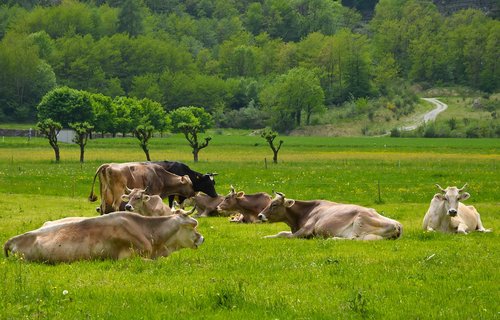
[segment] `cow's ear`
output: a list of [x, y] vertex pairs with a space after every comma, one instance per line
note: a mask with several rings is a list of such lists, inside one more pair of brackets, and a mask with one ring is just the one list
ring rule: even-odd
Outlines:
[[190, 183], [190, 179], [188, 175], [183, 175], [185, 176], [181, 176], [181, 183], [187, 183], [189, 181]]
[[142, 199], [146, 202], [150, 200], [152, 198], [148, 195], [143, 195]]
[[445, 198], [443, 194], [439, 193], [438, 193], [434, 195], [434, 198], [438, 200], [444, 200]]
[[295, 201], [296, 200], [290, 199], [286, 199], [284, 203], [284, 206], [288, 208], [289, 208], [294, 205]]
[[467, 200], [470, 196], [471, 195], [467, 192], [465, 192], [460, 195], [460, 200], [462, 201]]
[[241, 191], [237, 193], [237, 198], [241, 198], [246, 194], [242, 191]]
[[124, 194], [124, 195], [121, 196], [122, 201], [124, 202], [128, 202], [129, 200], [129, 196]]

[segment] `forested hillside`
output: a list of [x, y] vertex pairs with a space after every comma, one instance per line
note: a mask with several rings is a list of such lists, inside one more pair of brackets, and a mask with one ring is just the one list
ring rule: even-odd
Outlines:
[[202, 107], [213, 115], [217, 126], [224, 127], [258, 128], [271, 124], [276, 130], [285, 131], [310, 122], [312, 116], [347, 102], [354, 103], [360, 99], [362, 104], [390, 110], [396, 116], [410, 112], [416, 97], [409, 87], [416, 82], [423, 87], [438, 85], [464, 85], [489, 93], [498, 91], [500, 84], [499, 50], [500, 46], [500, 22], [477, 10], [461, 10], [446, 16], [441, 14], [431, 0], [382, 0], [377, 4], [373, 18], [365, 23], [358, 12], [333, 0], [263, 0], [259, 1], [221, 0], [123, 0], [59, 1], [53, 0], [27, 1], [1, 1], [0, 10], [0, 122], [35, 121], [41, 98], [54, 88], [64, 86], [113, 98], [125, 96], [156, 101], [167, 111], [190, 105]]

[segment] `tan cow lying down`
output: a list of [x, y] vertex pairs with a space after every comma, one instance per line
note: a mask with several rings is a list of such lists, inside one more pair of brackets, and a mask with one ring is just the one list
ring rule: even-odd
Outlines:
[[196, 248], [203, 243], [203, 237], [196, 229], [197, 224], [196, 220], [184, 214], [161, 217], [146, 217], [138, 214], [126, 212], [116, 212], [94, 218], [72, 217], [50, 222], [40, 228], [11, 238], [4, 244], [4, 252], [7, 257], [9, 252], [23, 256], [26, 260], [52, 263], [63, 262], [71, 262], [77, 260], [104, 259], [121, 259], [136, 255], [153, 259], [168, 255], [177, 250], [184, 248]]
[[220, 195], [216, 197], [211, 197], [204, 193], [198, 192], [195, 196], [185, 200], [182, 205], [185, 206], [195, 206], [197, 210], [195, 217], [203, 217], [218, 216], [222, 214], [217, 209], [218, 205], [224, 200], [224, 196]]
[[271, 222], [284, 222], [291, 227], [291, 232], [281, 232], [276, 235], [267, 237], [308, 238], [317, 236], [327, 238], [332, 237], [339, 238], [365, 240], [396, 239], [402, 235], [402, 225], [398, 222], [383, 216], [378, 213], [373, 209], [351, 204], [342, 204], [323, 200], [301, 201], [290, 199], [286, 199], [284, 194], [278, 192], [272, 201], [258, 216], [260, 220]]
[[248, 223], [259, 222], [258, 215], [271, 202], [272, 198], [269, 194], [263, 192], [252, 194], [246, 194], [242, 191], [236, 192], [233, 186], [231, 186], [229, 194], [225, 196], [222, 202], [217, 207], [218, 212], [226, 211], [239, 212], [240, 214], [230, 220], [231, 222]]
[[136, 188], [132, 189], [126, 188], [127, 193], [122, 195], [121, 198], [123, 202], [126, 202], [125, 209], [126, 211], [138, 213], [145, 216], [165, 216], [172, 215], [173, 213], [172, 209], [167, 206], [159, 195], [148, 195], [145, 189]]
[[441, 188], [437, 183], [436, 186], [440, 189], [441, 193], [435, 194], [431, 202], [428, 210], [424, 217], [423, 224], [424, 231], [439, 231], [449, 233], [460, 233], [465, 234], [472, 231], [487, 232], [491, 231], [483, 227], [479, 214], [473, 206], [466, 206], [460, 202], [469, 198], [470, 194], [466, 192], [462, 192], [468, 184], [466, 184], [461, 188], [454, 187]]
[[157, 195], [150, 195], [146, 194], [146, 190], [137, 188], [131, 189], [126, 188], [129, 193], [122, 195], [122, 201], [126, 202], [125, 209], [130, 212], [134, 212], [146, 216], [166, 216], [176, 214], [182, 214], [191, 215], [196, 208], [196, 204], [191, 211], [186, 211], [180, 208], [176, 208], [177, 204], [174, 200], [173, 204], [173, 208], [169, 208], [163, 201], [161, 197]]

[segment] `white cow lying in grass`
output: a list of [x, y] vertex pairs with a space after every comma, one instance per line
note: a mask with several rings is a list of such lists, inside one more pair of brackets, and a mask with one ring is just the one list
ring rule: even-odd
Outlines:
[[473, 206], [466, 206], [460, 202], [469, 198], [470, 194], [463, 191], [467, 185], [466, 183], [462, 188], [452, 187], [443, 188], [436, 184], [441, 192], [434, 195], [423, 221], [423, 227], [424, 231], [439, 231], [449, 233], [460, 233], [465, 234], [472, 231], [487, 232], [491, 231], [483, 227], [479, 214]]

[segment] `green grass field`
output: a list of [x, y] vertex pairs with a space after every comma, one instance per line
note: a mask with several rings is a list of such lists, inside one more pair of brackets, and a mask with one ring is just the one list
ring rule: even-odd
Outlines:
[[[499, 239], [500, 139], [421, 139], [282, 137], [285, 142], [276, 165], [271, 163], [272, 152], [261, 137], [219, 132], [208, 148], [201, 151], [199, 163], [193, 163], [187, 143], [178, 135], [153, 139], [150, 147], [153, 160], [178, 160], [201, 172], [218, 172], [216, 189], [222, 194], [228, 193], [230, 185], [247, 193], [281, 191], [288, 197], [301, 200], [326, 199], [369, 206], [404, 225], [403, 237], [399, 240], [373, 242], [284, 239], [262, 239], [266, 236], [288, 229], [285, 224], [265, 224], [243, 225], [230, 224], [226, 218], [199, 218], [199, 230], [207, 241], [197, 250], [185, 249], [155, 261], [145, 261], [137, 258], [119, 261], [84, 261], [71, 264], [50, 265], [24, 262], [14, 258], [0, 259], [0, 319], [351, 319], [500, 319], [500, 243]], [[6, 138], [0, 141], [0, 238], [2, 244], [10, 237], [37, 228], [45, 221], [68, 216], [94, 216], [96, 204], [87, 201], [95, 169], [104, 162], [144, 161], [144, 154], [133, 138], [99, 139], [89, 141], [84, 165], [78, 162], [78, 148], [73, 145], [61, 145], [61, 163], [53, 163], [53, 152], [45, 139]], [[462, 186], [466, 181], [472, 197], [465, 203], [474, 205], [480, 213], [485, 227], [493, 229], [493, 233], [464, 235], [429, 234], [421, 231], [421, 223], [431, 198], [437, 190], [434, 184]]]

